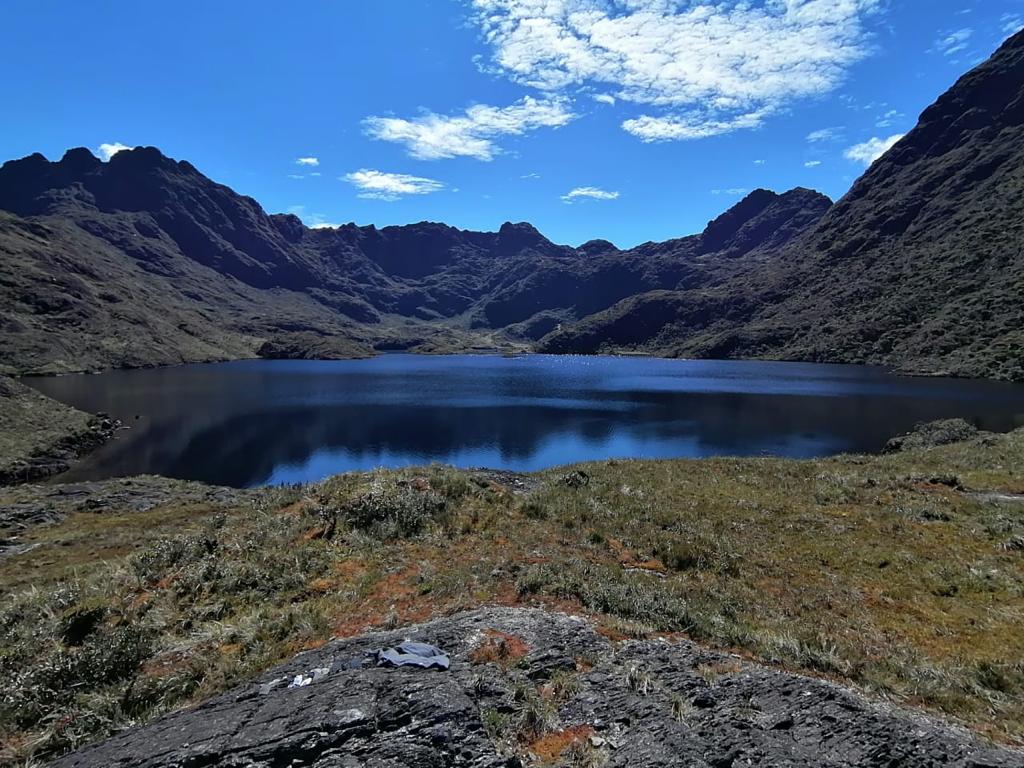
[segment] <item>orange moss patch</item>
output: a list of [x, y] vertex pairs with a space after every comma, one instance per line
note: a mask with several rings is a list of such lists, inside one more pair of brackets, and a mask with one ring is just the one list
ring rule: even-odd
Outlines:
[[336, 523], [333, 519], [323, 524], [314, 527], [301, 534], [300, 539], [306, 542], [321, 539], [329, 539], [333, 538], [336, 528]]
[[469, 657], [474, 664], [495, 663], [505, 666], [510, 666], [527, 655], [530, 649], [523, 639], [517, 636], [489, 628], [485, 633], [485, 639], [473, 649]]
[[440, 614], [442, 606], [428, 595], [421, 595], [419, 587], [420, 566], [413, 566], [389, 574], [374, 584], [368, 596], [350, 610], [335, 624], [334, 631], [337, 637], [350, 637], [361, 633], [373, 626], [379, 626], [393, 618], [403, 624], [418, 623]]
[[336, 585], [335, 581], [329, 578], [315, 578], [306, 585], [306, 595], [323, 595], [335, 589]]
[[702, 664], [698, 666], [696, 670], [698, 674], [707, 680], [711, 681], [716, 680], [721, 677], [741, 672], [743, 668], [739, 661], [734, 661], [724, 662], [725, 661], [711, 664]]
[[310, 499], [302, 499], [280, 509], [277, 514], [293, 516], [297, 517], [305, 513], [310, 507], [312, 503]]
[[338, 562], [333, 565], [332, 569], [340, 578], [347, 579], [354, 579], [361, 576], [367, 572], [368, 566], [362, 561], [356, 558], [349, 558]]
[[660, 574], [667, 574], [668, 570], [662, 562], [655, 558], [643, 559], [635, 552], [629, 549], [620, 541], [616, 539], [608, 539], [607, 544], [623, 568], [642, 570]]
[[158, 589], [166, 589], [170, 587], [178, 577], [177, 573], [166, 576], [159, 580], [154, 586]]
[[588, 725], [582, 725], [570, 728], [552, 732], [544, 735], [529, 744], [528, 748], [539, 760], [545, 763], [554, 763], [572, 746], [586, 742], [594, 732], [594, 728]]

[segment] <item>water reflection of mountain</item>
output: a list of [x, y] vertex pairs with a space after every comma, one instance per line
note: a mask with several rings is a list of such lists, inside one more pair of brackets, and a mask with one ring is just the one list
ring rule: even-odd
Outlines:
[[[796, 456], [845, 451], [877, 451], [890, 436], [920, 421], [955, 415], [967, 415], [984, 428], [1008, 428], [1014, 424], [1005, 404], [912, 397], [857, 396], [821, 397], [634, 391], [616, 393], [612, 401], [602, 392], [587, 405], [575, 399], [570, 407], [559, 407], [546, 397], [543, 405], [377, 404], [280, 404], [280, 393], [260, 409], [248, 392], [161, 399], [161, 407], [75, 472], [80, 477], [123, 475], [146, 472], [231, 485], [247, 485], [263, 481], [284, 465], [302, 468], [315, 455], [334, 452], [346, 453], [347, 459], [333, 471], [372, 466], [382, 454], [399, 463], [445, 462], [455, 455], [472, 458], [476, 450], [512, 468], [528, 465], [530, 457], [543, 445], [560, 457], [554, 464], [606, 457], [609, 443], [625, 439], [629, 445], [651, 444], [654, 455], [749, 455], [763, 452]], [[557, 449], [562, 442], [567, 448], [563, 457]]]

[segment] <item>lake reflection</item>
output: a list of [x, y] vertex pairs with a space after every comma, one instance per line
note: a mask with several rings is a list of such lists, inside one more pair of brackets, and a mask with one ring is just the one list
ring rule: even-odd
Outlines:
[[238, 486], [314, 480], [345, 471], [440, 462], [456, 465], [531, 470], [572, 462], [617, 457], [655, 458], [769, 454], [796, 458], [881, 449], [887, 439], [921, 421], [961, 415], [984, 429], [1003, 430], [1024, 425], [1024, 387], [994, 382], [900, 378], [879, 369], [848, 366], [751, 362], [685, 361], [638, 358], [528, 356], [524, 357], [388, 355], [365, 361], [253, 361], [25, 380], [44, 393], [88, 411], [108, 411], [132, 427], [61, 479], [92, 479], [146, 473]]

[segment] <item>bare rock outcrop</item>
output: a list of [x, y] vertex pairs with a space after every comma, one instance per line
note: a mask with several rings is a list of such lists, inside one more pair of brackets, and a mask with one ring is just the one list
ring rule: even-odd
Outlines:
[[[540, 764], [721, 768], [745, 766], [971, 766], [1024, 766], [1024, 754], [988, 744], [967, 732], [921, 714], [872, 703], [852, 691], [824, 681], [780, 672], [680, 639], [609, 641], [584, 618], [528, 608], [489, 608], [420, 625], [343, 640], [300, 655], [246, 685], [204, 703], [61, 758], [54, 764], [63, 768], [146, 766], [153, 768], [198, 768], [202, 766], [297, 766], [334, 767], [463, 766], [475, 768]], [[410, 638], [435, 644], [451, 655], [451, 669], [385, 668], [365, 661], [366, 653]], [[310, 684], [289, 688], [296, 676]]]

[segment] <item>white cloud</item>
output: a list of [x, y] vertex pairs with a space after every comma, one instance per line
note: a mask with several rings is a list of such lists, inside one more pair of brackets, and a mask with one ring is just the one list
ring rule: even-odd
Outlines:
[[319, 172], [312, 172], [308, 174], [311, 177], [320, 177], [322, 174]]
[[570, 203], [579, 199], [608, 200], [616, 200], [621, 194], [617, 191], [607, 191], [597, 187], [588, 186], [586, 187], [578, 187], [573, 189], [561, 198], [564, 201]]
[[432, 179], [403, 174], [388, 173], [371, 169], [361, 169], [340, 178], [361, 190], [359, 198], [395, 201], [405, 196], [430, 194], [440, 191], [445, 187], [444, 183]]
[[601, 93], [593, 95], [593, 99], [598, 102], [613, 106], [617, 103], [617, 99], [613, 95], [606, 93]]
[[295, 162], [297, 165], [310, 167], [314, 167], [319, 166], [319, 162], [318, 158], [314, 157], [298, 157]]
[[297, 180], [305, 178], [304, 175], [300, 174], [288, 174], [288, 178]]
[[890, 127], [898, 120], [903, 118], [905, 115], [897, 110], [889, 110], [877, 119], [876, 127], [881, 128], [886, 128]]
[[946, 33], [937, 41], [935, 45], [939, 52], [946, 56], [950, 56], [967, 48], [967, 41], [973, 36], [973, 29], [969, 28], [966, 28]]
[[748, 194], [749, 190], [745, 188], [728, 188], [726, 189], [714, 189], [710, 191], [714, 195], [739, 196], [744, 196]]
[[317, 213], [311, 213], [307, 214], [304, 205], [293, 205], [288, 208], [288, 213], [298, 216], [306, 226], [312, 229], [318, 229], [339, 228], [341, 224], [328, 222], [323, 214]]
[[865, 142], [853, 146], [844, 151], [844, 157], [852, 161], [858, 162], [866, 166], [870, 165], [878, 159], [903, 138], [904, 134], [897, 134], [884, 139], [874, 137]]
[[425, 160], [467, 157], [488, 161], [501, 151], [495, 142], [500, 136], [521, 135], [529, 131], [545, 127], [556, 128], [563, 126], [575, 118], [566, 99], [556, 97], [537, 99], [528, 96], [510, 106], [502, 108], [485, 105], [475, 105], [466, 110], [465, 115], [447, 116], [429, 112], [411, 120], [388, 117], [369, 117], [364, 122], [366, 133], [375, 139], [404, 144], [412, 157]]
[[535, 172], [532, 172], [527, 174], [521, 175], [520, 178], [526, 180], [536, 180], [541, 178], [541, 175]]
[[768, 162], [764, 159], [758, 159], [753, 161], [755, 165], [759, 165], [760, 166], [764, 165]]
[[836, 140], [842, 137], [843, 128], [839, 127], [832, 127], [830, 128], [825, 128], [813, 131], [807, 135], [806, 140], [811, 143], [816, 143]]
[[101, 143], [97, 149], [97, 152], [104, 161], [109, 161], [111, 157], [121, 151], [133, 149], [133, 147], [117, 142], [112, 143]]
[[490, 69], [520, 84], [551, 92], [576, 87], [611, 87], [613, 98], [664, 109], [664, 114], [639, 116], [622, 124], [625, 129], [647, 141], [702, 138], [760, 125], [764, 118], [786, 107], [793, 100], [829, 92], [842, 81], [849, 66], [867, 55], [866, 17], [882, 6], [881, 0], [768, 0], [760, 4], [744, 0], [689, 1], [675, 0], [469, 0], [476, 11], [475, 18], [492, 50]]
[[804, 163], [804, 168], [814, 168], [822, 165], [822, 161], [818, 160], [812, 160]]
[[1008, 35], [1012, 35], [1020, 31], [1024, 30], [1024, 21], [1021, 17], [1010, 14], [1005, 14], [1001, 20], [1003, 23], [1002, 31]]
[[689, 113], [664, 117], [654, 117], [646, 115], [624, 121], [621, 125], [623, 129], [639, 138], [646, 143], [663, 141], [700, 139], [729, 133], [742, 128], [756, 128], [761, 126], [767, 114], [764, 110], [740, 115], [724, 120], [714, 119], [707, 110], [695, 110]]

